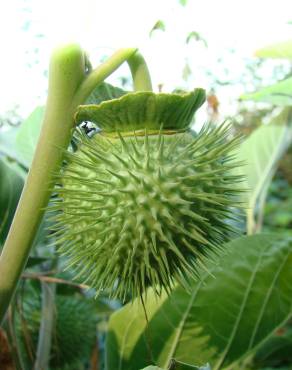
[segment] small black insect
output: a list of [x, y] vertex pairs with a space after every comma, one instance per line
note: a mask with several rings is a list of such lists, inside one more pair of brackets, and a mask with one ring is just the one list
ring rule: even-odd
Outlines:
[[100, 129], [93, 124], [93, 123], [85, 121], [86, 122], [82, 122], [79, 127], [81, 128], [88, 137], [93, 137], [96, 133], [100, 131]]

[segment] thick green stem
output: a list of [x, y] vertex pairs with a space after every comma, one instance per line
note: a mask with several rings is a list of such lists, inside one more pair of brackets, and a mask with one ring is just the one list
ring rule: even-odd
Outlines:
[[123, 49], [112, 56], [109, 60], [86, 76], [85, 72], [86, 60], [84, 53], [78, 45], [70, 45], [56, 51], [51, 58], [49, 74], [49, 91], [45, 115], [40, 136], [33, 160], [14, 219], [0, 257], [0, 325], [4, 317], [28, 257], [32, 244], [51, 194], [54, 183], [54, 174], [61, 164], [63, 152], [68, 146], [71, 138], [74, 125], [73, 118], [77, 106], [83, 103], [97, 84], [101, 82], [135, 53], [137, 49]]
[[50, 64], [49, 91], [45, 115], [40, 136], [31, 167], [8, 235], [0, 259], [0, 309], [0, 323], [1, 323], [28, 257], [30, 249], [50, 196], [53, 179], [53, 173], [61, 162], [62, 154], [61, 148], [66, 148], [70, 140], [72, 124], [72, 112], [71, 103], [74, 95], [85, 75], [84, 55], [79, 46], [71, 45], [54, 52]]

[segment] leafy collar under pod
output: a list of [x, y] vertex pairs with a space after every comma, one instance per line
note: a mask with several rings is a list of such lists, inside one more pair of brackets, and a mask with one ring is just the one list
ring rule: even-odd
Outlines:
[[68, 257], [69, 265], [74, 267], [87, 283], [98, 291], [106, 289], [111, 296], [127, 299], [130, 294], [134, 296], [140, 295], [151, 285], [158, 295], [163, 289], [169, 292], [175, 280], [187, 285], [189, 277], [198, 275], [198, 266], [228, 239], [233, 230], [231, 221], [234, 217], [234, 209], [238, 204], [237, 196], [239, 192], [237, 184], [240, 178], [231, 171], [239, 165], [233, 161], [234, 150], [238, 143], [238, 138], [230, 139], [230, 127], [205, 125], [196, 136], [189, 129], [194, 112], [203, 104], [205, 97], [204, 89], [197, 89], [187, 94], [157, 94], [145, 92], [131, 93], [116, 99], [96, 105], [80, 106], [76, 114], [76, 122], [92, 121], [102, 129], [99, 133], [90, 138], [82, 133], [78, 135], [78, 148], [76, 152], [68, 152], [66, 156], [67, 164], [61, 172], [56, 190], [57, 196], [53, 209], [58, 211], [55, 217], [56, 234], [59, 251]]
[[103, 102], [97, 105], [92, 104], [79, 106], [75, 116], [76, 123], [78, 124], [85, 121], [89, 121], [96, 124], [104, 133], [111, 133], [115, 134], [119, 132], [124, 134], [146, 129], [148, 132], [160, 130], [160, 129], [178, 132], [188, 129], [195, 113], [205, 101], [205, 90], [198, 88], [189, 93], [179, 94], [169, 94], [161, 93], [157, 94], [150, 92], [137, 92], [124, 95], [120, 98]]

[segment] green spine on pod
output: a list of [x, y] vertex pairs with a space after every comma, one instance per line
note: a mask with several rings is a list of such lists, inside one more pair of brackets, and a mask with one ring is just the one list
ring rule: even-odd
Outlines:
[[234, 218], [234, 207], [240, 207], [238, 199], [240, 177], [232, 172], [239, 164], [234, 161], [234, 153], [239, 141], [238, 137], [230, 139], [230, 126], [222, 125], [216, 128], [206, 124], [197, 135], [190, 128], [194, 112], [206, 101], [203, 88], [186, 94], [156, 94], [149, 92], [129, 93], [119, 98], [96, 105], [79, 106], [75, 116], [77, 123], [88, 121], [97, 124], [101, 131], [90, 138], [81, 132], [77, 134], [78, 148], [76, 152], [67, 152], [65, 165], [59, 175], [55, 192], [57, 196], [51, 209], [57, 211], [54, 217], [59, 251], [68, 257], [68, 265], [73, 267], [87, 284], [99, 291], [106, 289], [112, 297], [117, 297], [123, 300], [130, 294], [134, 297], [142, 294], [151, 285], [159, 296], [164, 288], [168, 293], [176, 280], [188, 287], [190, 277], [198, 276], [199, 266], [229, 239], [233, 231], [230, 220]]

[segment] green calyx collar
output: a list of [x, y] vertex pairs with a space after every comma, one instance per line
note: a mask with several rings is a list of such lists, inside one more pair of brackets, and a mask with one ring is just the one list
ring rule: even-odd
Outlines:
[[205, 90], [198, 88], [189, 93], [181, 94], [173, 94], [145, 92], [139, 92], [129, 93], [119, 98], [103, 102], [97, 105], [92, 104], [79, 106], [75, 115], [75, 120], [76, 124], [86, 121], [94, 123], [105, 132], [121, 132], [148, 129], [149, 130], [175, 130], [179, 131], [187, 129], [190, 125], [194, 114], [205, 101], [206, 97]]

